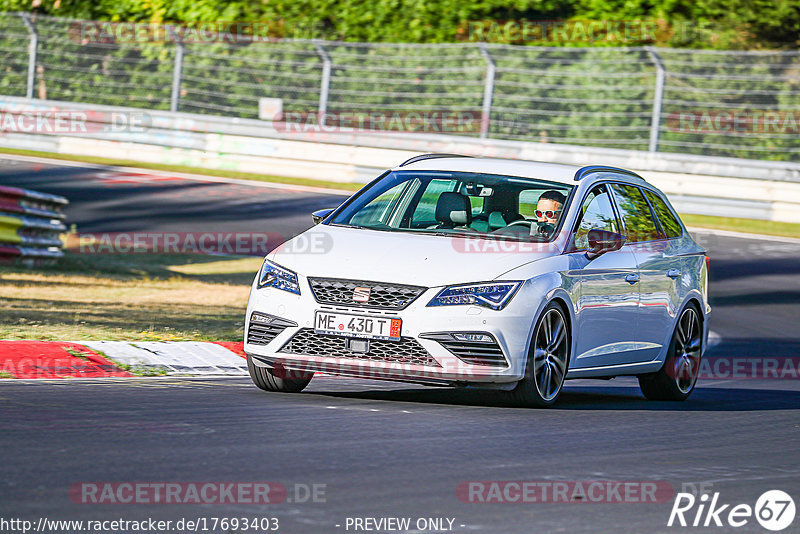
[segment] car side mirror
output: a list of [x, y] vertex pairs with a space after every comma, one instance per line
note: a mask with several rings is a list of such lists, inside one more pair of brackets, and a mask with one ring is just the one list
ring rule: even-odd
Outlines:
[[327, 208], [325, 209], [317, 210], [312, 213], [312, 219], [314, 224], [318, 224], [337, 208]]
[[626, 237], [620, 234], [605, 230], [593, 229], [588, 232], [589, 252], [588, 250], [585, 255], [588, 260], [593, 260], [605, 253], [618, 250], [625, 244]]

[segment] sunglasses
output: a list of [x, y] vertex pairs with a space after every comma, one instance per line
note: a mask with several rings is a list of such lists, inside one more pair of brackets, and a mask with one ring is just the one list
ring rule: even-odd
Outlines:
[[563, 210], [559, 209], [560, 210], [548, 210], [544, 211], [540, 210], [535, 210], [535, 216], [539, 218], [543, 217], [553, 219], [551, 218], [556, 218], [558, 213], [559, 213]]

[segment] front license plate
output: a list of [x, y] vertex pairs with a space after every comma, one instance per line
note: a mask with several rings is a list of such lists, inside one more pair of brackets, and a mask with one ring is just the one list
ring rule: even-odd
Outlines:
[[402, 320], [398, 318], [367, 316], [321, 311], [317, 311], [315, 315], [315, 331], [319, 333], [364, 338], [369, 339], [400, 340]]

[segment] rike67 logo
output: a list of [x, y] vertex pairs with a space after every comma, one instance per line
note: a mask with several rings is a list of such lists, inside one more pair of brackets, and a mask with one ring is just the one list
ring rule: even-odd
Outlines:
[[720, 493], [716, 492], [710, 497], [705, 493], [698, 498], [690, 493], [677, 493], [669, 518], [667, 526], [695, 527], [724, 526], [737, 528], [747, 525], [754, 518], [764, 528], [771, 531], [782, 531], [792, 524], [796, 515], [796, 508], [793, 498], [785, 492], [780, 490], [770, 490], [762, 494], [756, 501], [754, 506], [744, 503], [734, 504], [720, 502]]

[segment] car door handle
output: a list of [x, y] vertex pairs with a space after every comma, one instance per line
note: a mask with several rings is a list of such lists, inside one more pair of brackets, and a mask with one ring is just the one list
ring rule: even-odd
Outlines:
[[666, 276], [673, 279], [677, 278], [681, 276], [681, 271], [677, 269], [671, 269], [667, 271]]
[[636, 274], [631, 273], [633, 274], [629, 274], [625, 277], [625, 281], [631, 284], [635, 284], [636, 283], [640, 280], [640, 275]]

